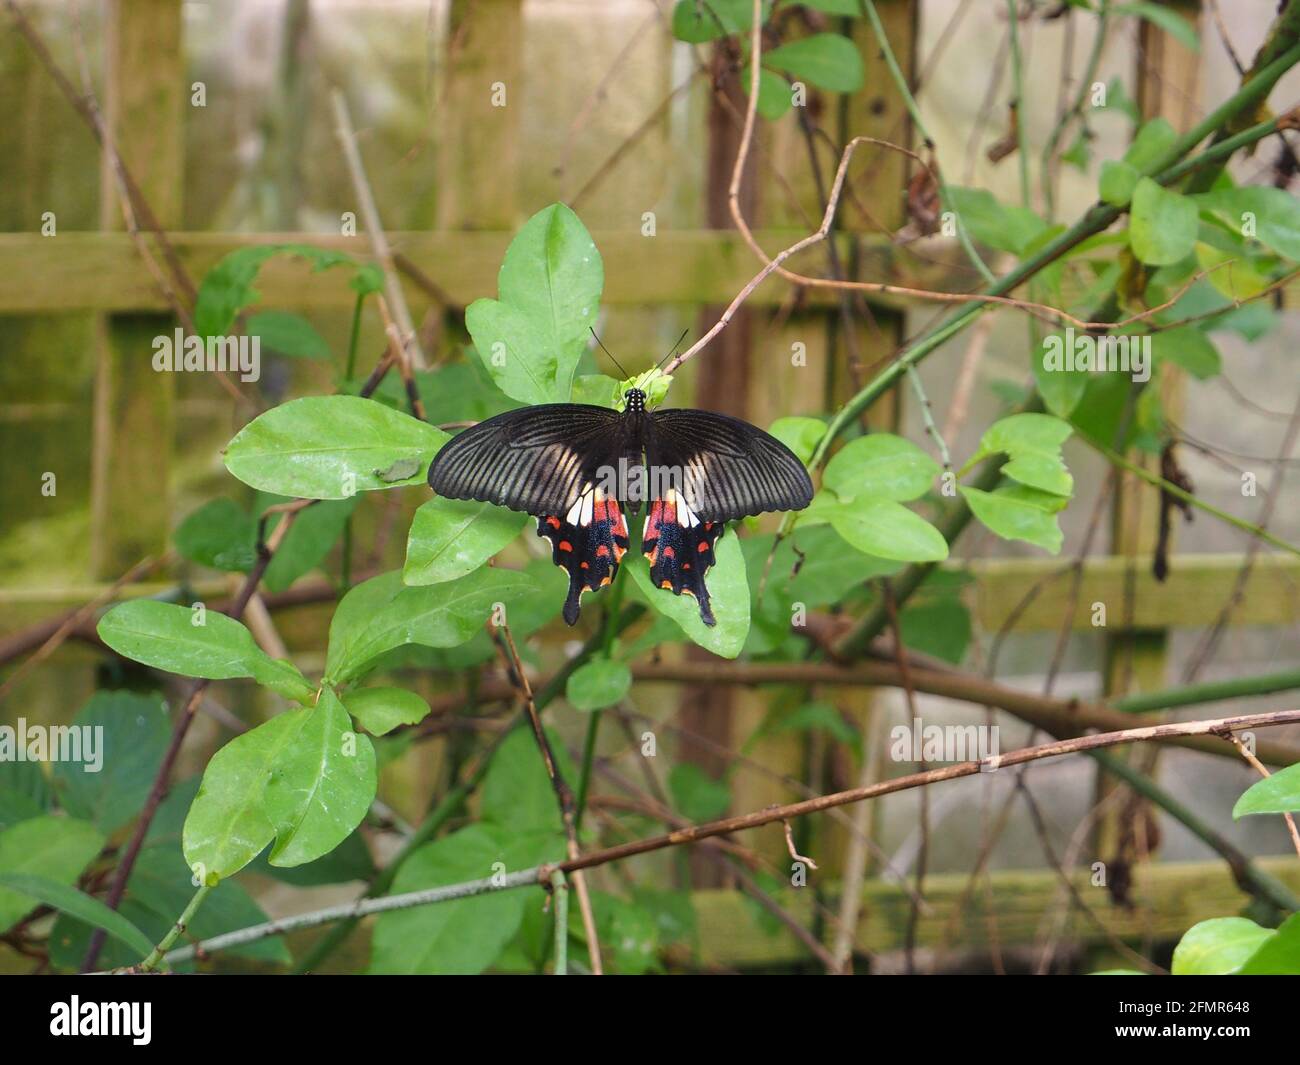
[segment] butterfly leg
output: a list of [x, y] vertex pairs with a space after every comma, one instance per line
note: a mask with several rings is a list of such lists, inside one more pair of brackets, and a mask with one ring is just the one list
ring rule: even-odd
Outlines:
[[652, 583], [677, 595], [685, 593], [697, 599], [702, 621], [709, 626], [716, 625], [705, 580], [706, 570], [715, 564], [714, 545], [725, 529], [725, 522], [703, 522], [692, 513], [683, 501], [670, 492], [670, 498], [652, 502], [644, 528], [642, 549], [649, 562]]
[[581, 595], [586, 591], [593, 591], [611, 583], [629, 543], [626, 522], [617, 502], [607, 498], [599, 489], [589, 489], [565, 516], [543, 516], [538, 519], [538, 535], [551, 541], [553, 562], [569, 574], [570, 585], [563, 612], [564, 621], [571, 626], [579, 619]]

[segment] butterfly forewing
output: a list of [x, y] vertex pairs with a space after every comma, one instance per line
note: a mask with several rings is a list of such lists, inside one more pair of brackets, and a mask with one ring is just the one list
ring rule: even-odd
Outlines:
[[538, 516], [565, 515], [587, 485], [593, 483], [602, 464], [617, 463], [623, 432], [620, 413], [600, 407], [577, 404], [548, 404], [506, 412], [463, 431], [442, 447], [430, 468], [428, 482], [437, 494], [451, 498], [480, 500]]
[[797, 457], [778, 440], [744, 421], [712, 412], [674, 408], [651, 413], [645, 447], [649, 467], [681, 471], [681, 487], [694, 514], [704, 521], [721, 522], [769, 511], [801, 510], [811, 502], [813, 490], [807, 471]]

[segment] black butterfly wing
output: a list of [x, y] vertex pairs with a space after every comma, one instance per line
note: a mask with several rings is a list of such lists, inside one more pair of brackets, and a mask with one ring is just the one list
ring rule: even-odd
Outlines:
[[805, 468], [790, 450], [768, 434], [743, 421], [713, 412], [675, 408], [650, 414], [645, 446], [652, 498], [644, 529], [642, 549], [649, 561], [652, 584], [678, 594], [687, 593], [696, 598], [704, 624], [715, 625], [705, 578], [706, 571], [716, 562], [714, 547], [729, 520], [768, 511], [800, 510], [809, 504], [814, 490]]
[[572, 626], [578, 620], [581, 594], [611, 583], [628, 543], [627, 526], [618, 500], [603, 487], [603, 470], [617, 469], [620, 457], [631, 455], [632, 463], [640, 463], [640, 441], [628, 438], [632, 428], [622, 414], [605, 408], [578, 404], [547, 404], [506, 412], [463, 431], [442, 448], [429, 468], [428, 483], [441, 496], [484, 501], [537, 516], [539, 535], [551, 541], [553, 561], [569, 574], [570, 585], [563, 618]]
[[794, 453], [769, 434], [740, 419], [708, 411], [685, 409], [670, 409], [650, 413], [646, 449], [649, 464], [683, 471], [685, 489], [692, 511], [703, 521], [723, 522], [764, 512], [801, 510], [809, 505], [814, 491], [808, 473]]

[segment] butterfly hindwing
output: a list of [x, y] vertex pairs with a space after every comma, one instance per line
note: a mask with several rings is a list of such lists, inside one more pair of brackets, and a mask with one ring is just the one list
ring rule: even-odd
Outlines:
[[702, 621], [712, 627], [715, 623], [705, 579], [706, 571], [715, 564], [714, 545], [725, 529], [725, 522], [701, 520], [675, 490], [669, 489], [666, 499], [653, 499], [648, 511], [643, 532], [642, 550], [648, 560], [652, 585], [679, 595], [685, 593], [697, 599]]
[[600, 489], [590, 486], [564, 515], [545, 515], [538, 518], [538, 535], [551, 541], [553, 562], [568, 572], [570, 583], [563, 614], [566, 624], [575, 625], [580, 612], [580, 600], [583, 592], [596, 590], [612, 582], [629, 542], [626, 521], [617, 501], [604, 495]]

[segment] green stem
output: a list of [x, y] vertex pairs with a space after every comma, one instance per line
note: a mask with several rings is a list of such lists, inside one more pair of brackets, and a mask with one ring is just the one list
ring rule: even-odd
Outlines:
[[191, 922], [194, 915], [214, 885], [204, 883], [195, 893], [178, 919], [148, 955], [144, 958], [139, 967], [142, 972], [149, 972], [158, 967], [164, 957]]
[[1271, 545], [1289, 553], [1300, 556], [1299, 548], [1277, 537], [1261, 527], [1233, 515], [1203, 500], [1175, 484], [1147, 470], [1108, 447], [1086, 437], [1082, 437], [1088, 444], [1114, 464], [1121, 467], [1168, 494], [1217, 518]]
[[1031, 207], [1027, 131], [1027, 117], [1024, 104], [1023, 58], [1020, 44], [1018, 8], [1016, 0], [1006, 0], [1008, 9], [1010, 50], [1016, 111], [1017, 149], [1020, 176], [1022, 205], [1027, 208]]
[[1300, 688], [1300, 669], [1261, 675], [1240, 677], [1228, 680], [1207, 682], [1170, 688], [1157, 692], [1137, 694], [1113, 701], [1109, 704], [1115, 709], [1129, 713], [1138, 714], [1235, 698], [1263, 695]]
[[568, 911], [568, 891], [567, 884], [563, 871], [556, 869], [552, 876], [551, 881], [555, 911], [554, 946], [554, 975], [567, 975]]
[[360, 292], [355, 299], [350, 329], [348, 353], [347, 353], [345, 378], [350, 381], [355, 376], [363, 305], [365, 296]]

